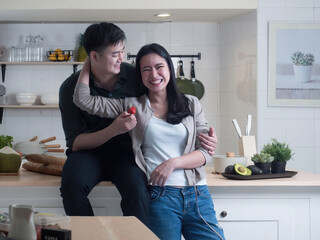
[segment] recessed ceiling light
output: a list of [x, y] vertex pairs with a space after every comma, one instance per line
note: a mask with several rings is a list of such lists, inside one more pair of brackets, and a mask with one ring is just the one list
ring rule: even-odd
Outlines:
[[168, 13], [160, 13], [162, 14], [157, 14], [156, 17], [169, 17], [172, 15]]

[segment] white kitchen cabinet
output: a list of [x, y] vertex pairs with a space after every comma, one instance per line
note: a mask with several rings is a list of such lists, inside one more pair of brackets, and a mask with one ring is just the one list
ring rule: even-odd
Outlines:
[[268, 240], [276, 240], [280, 239], [287, 240], [314, 239], [319, 239], [320, 233], [319, 229], [312, 227], [319, 223], [319, 210], [320, 198], [313, 193], [316, 189], [300, 187], [293, 188], [289, 187], [230, 187], [220, 188], [210, 187], [218, 220], [225, 233], [226, 239], [231, 240], [255, 240], [259, 239]]

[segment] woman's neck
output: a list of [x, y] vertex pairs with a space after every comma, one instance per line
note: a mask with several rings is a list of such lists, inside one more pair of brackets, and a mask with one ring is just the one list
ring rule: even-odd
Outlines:
[[149, 91], [148, 97], [150, 101], [151, 106], [155, 111], [154, 116], [161, 119], [166, 119], [168, 109], [168, 105], [167, 96], [166, 92], [161, 92], [153, 93], [155, 92], [150, 93]]

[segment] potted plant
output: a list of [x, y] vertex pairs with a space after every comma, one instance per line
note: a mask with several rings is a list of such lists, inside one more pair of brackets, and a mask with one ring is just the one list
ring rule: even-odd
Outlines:
[[273, 163], [274, 157], [272, 156], [268, 153], [260, 152], [260, 154], [258, 153], [253, 155], [251, 159], [257, 167], [258, 167], [262, 170], [263, 174], [270, 174], [271, 165], [272, 161]]
[[291, 58], [293, 65], [296, 81], [301, 82], [309, 82], [311, 79], [312, 66], [314, 61], [314, 55], [307, 53], [305, 54], [299, 51], [297, 51], [292, 54]]
[[266, 144], [263, 148], [261, 152], [270, 154], [270, 155], [274, 157], [274, 160], [271, 165], [271, 172], [274, 173], [284, 173], [285, 171], [287, 161], [291, 159], [294, 154], [288, 144], [284, 143], [282, 143], [273, 138], [270, 143]]

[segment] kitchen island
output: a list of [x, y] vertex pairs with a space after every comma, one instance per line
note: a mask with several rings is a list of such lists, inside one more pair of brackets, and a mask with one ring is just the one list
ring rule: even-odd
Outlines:
[[[213, 174], [213, 167], [207, 167], [207, 178], [208, 186], [212, 196], [218, 219], [225, 232], [226, 238], [230, 240], [251, 240], [263, 239], [296, 240], [307, 239], [316, 240], [320, 239], [320, 190], [320, 175], [299, 171], [297, 175], [289, 178], [283, 178], [252, 180], [230, 180], [219, 174]], [[7, 211], [9, 205], [13, 203], [33, 204], [39, 212], [47, 212], [64, 213], [59, 190], [61, 178], [60, 177], [34, 173], [21, 169], [19, 176], [0, 176], [0, 211]], [[102, 182], [92, 190], [89, 196], [92, 205], [97, 216], [121, 216], [119, 192], [111, 182]]]

